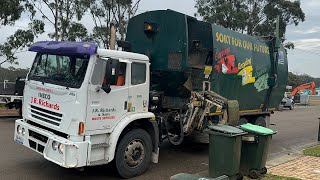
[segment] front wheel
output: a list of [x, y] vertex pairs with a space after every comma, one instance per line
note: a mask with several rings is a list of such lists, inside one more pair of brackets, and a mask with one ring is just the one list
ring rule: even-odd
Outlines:
[[295, 109], [294, 108], [294, 105], [293, 102], [289, 108], [291, 110]]
[[148, 167], [151, 161], [152, 149], [152, 141], [149, 133], [142, 129], [133, 129], [123, 136], [118, 145], [116, 152], [115, 162], [117, 170], [119, 174], [122, 178], [132, 178], [137, 176], [143, 173]]

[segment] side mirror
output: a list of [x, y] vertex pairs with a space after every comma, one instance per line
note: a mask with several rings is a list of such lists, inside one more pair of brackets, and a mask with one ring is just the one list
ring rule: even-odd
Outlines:
[[110, 85], [114, 85], [118, 82], [117, 81], [119, 66], [119, 61], [118, 59], [114, 59], [110, 58], [107, 62], [106, 64], [106, 68], [105, 81], [102, 86], [102, 88], [106, 93], [110, 93], [111, 91]]
[[110, 85], [103, 84], [101, 88], [102, 89], [107, 93], [110, 93], [111, 92], [111, 88]]

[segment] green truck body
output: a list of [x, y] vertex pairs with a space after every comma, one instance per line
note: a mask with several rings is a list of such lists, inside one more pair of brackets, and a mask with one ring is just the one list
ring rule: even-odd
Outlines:
[[[130, 50], [133, 52], [144, 54], [150, 58], [151, 66], [152, 90], [162, 91], [167, 98], [165, 106], [174, 106], [179, 107], [178, 99], [190, 98], [190, 91], [203, 91], [203, 81], [210, 82], [211, 90], [230, 100], [238, 100], [240, 108], [241, 115], [259, 114], [268, 113], [278, 106], [283, 96], [287, 84], [288, 70], [288, 65], [286, 53], [278, 38], [271, 37], [255, 37], [236, 32], [216, 25], [200, 21], [192, 17], [170, 10], [161, 10], [143, 13], [130, 19], [126, 39], [131, 45]], [[211, 114], [219, 114], [219, 111], [212, 109]]]

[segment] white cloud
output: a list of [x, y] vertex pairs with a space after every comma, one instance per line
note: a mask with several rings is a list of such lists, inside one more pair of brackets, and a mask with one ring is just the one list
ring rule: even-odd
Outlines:
[[320, 32], [320, 28], [318, 25], [317, 27], [313, 27], [310, 29], [302, 31], [303, 30], [298, 30], [292, 31], [298, 34], [309, 34], [316, 33]]

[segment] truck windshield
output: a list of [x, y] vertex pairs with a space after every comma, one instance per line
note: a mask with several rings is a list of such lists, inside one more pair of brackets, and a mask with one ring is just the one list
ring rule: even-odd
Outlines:
[[35, 80], [40, 81], [44, 83], [50, 83], [63, 86], [74, 88], [80, 88], [85, 76], [88, 65], [89, 60], [89, 56], [87, 57], [65, 56], [60, 55], [42, 54], [38, 54], [34, 62], [29, 75], [29, 80]]

